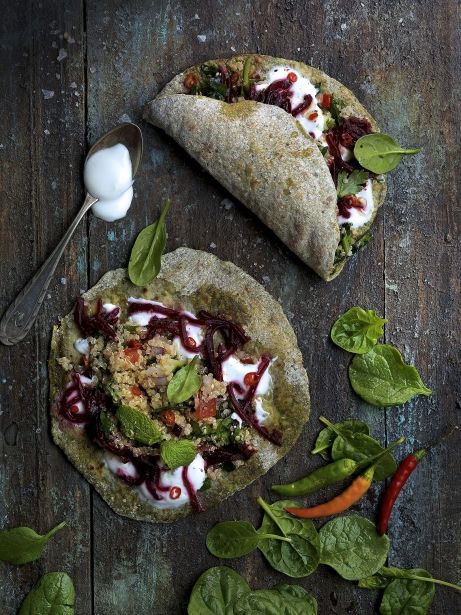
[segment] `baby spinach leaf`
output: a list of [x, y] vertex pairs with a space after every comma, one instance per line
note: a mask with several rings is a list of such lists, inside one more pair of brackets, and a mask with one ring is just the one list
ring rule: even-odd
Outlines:
[[[329, 429], [337, 436], [334, 441], [331, 450], [331, 456], [334, 461], [341, 459], [347, 458], [367, 465], [368, 460], [380, 454], [384, 449], [377, 440], [362, 431], [358, 430], [359, 426], [357, 425], [355, 430], [348, 429], [344, 427], [344, 423], [337, 424], [333, 424], [324, 417], [320, 417], [320, 421], [326, 424]], [[381, 480], [389, 476], [395, 472], [397, 465], [390, 451], [377, 462], [374, 475], [374, 480]]]
[[161, 257], [165, 248], [166, 242], [166, 232], [164, 220], [171, 205], [170, 199], [167, 199], [158, 220], [145, 228], [138, 235], [132, 249], [128, 266], [128, 274], [132, 283], [138, 286], [144, 286], [150, 283], [159, 273], [161, 266]]
[[368, 178], [368, 172], [361, 170], [354, 170], [349, 174], [344, 171], [340, 171], [338, 175], [337, 188], [337, 193], [338, 199], [346, 196], [355, 194], [361, 191]]
[[317, 615], [317, 603], [316, 599], [303, 588], [297, 585], [285, 584], [279, 584], [272, 589], [279, 592], [283, 596], [287, 597], [288, 599], [293, 598], [299, 599], [303, 601], [305, 610], [305, 615]]
[[389, 578], [409, 579], [422, 582], [436, 584], [451, 588], [457, 591], [461, 592], [461, 586], [456, 584], [434, 578], [430, 575], [429, 579], [426, 575], [419, 575], [413, 570], [407, 570], [394, 567], [382, 567], [379, 572], [379, 575]]
[[18, 527], [0, 531], [0, 560], [7, 561], [13, 564], [23, 564], [34, 561], [40, 557], [49, 540], [67, 524], [65, 520], [44, 535], [37, 534], [33, 529], [27, 527]]
[[200, 388], [202, 380], [196, 368], [198, 357], [194, 357], [189, 363], [177, 371], [169, 383], [167, 389], [167, 395], [168, 399], [171, 403], [178, 404], [190, 399]]
[[285, 590], [281, 592], [275, 588], [270, 590], [258, 590], [252, 591], [242, 596], [236, 603], [234, 609], [234, 615], [316, 615], [316, 610], [313, 610], [312, 601], [302, 597], [298, 597], [291, 594]]
[[239, 557], [248, 554], [258, 547], [260, 543], [268, 539], [272, 539], [276, 541], [290, 542], [289, 538], [266, 532], [257, 531], [250, 522], [243, 521], [226, 521], [217, 524], [209, 531], [206, 540], [206, 545], [209, 551], [217, 557], [227, 559]]
[[142, 412], [130, 406], [122, 405], [117, 408], [116, 412], [116, 416], [120, 423], [122, 432], [126, 437], [150, 446], [159, 442], [162, 438], [162, 434], [159, 428], [155, 422]]
[[353, 390], [368, 403], [378, 406], [389, 406], [402, 405], [416, 395], [430, 396], [433, 392], [424, 385], [417, 371], [413, 366], [405, 364], [402, 356], [398, 349], [390, 345], [378, 345], [364, 355], [358, 355], [354, 357], [349, 367], [349, 377]]
[[363, 578], [358, 581], [358, 587], [368, 589], [384, 589], [391, 581], [389, 578], [384, 576], [378, 571], [376, 574]]
[[354, 155], [356, 159], [362, 167], [374, 173], [379, 174], [387, 173], [395, 168], [399, 163], [404, 155], [410, 155], [419, 153], [422, 148], [404, 149], [399, 146], [393, 138], [385, 134], [376, 133], [362, 136], [357, 141], [354, 147]]
[[[385, 589], [380, 606], [380, 615], [427, 615], [435, 593], [435, 588], [434, 584], [420, 581], [400, 578], [396, 578], [389, 583]], [[432, 576], [428, 572], [422, 569], [404, 571], [417, 576], [430, 578]]]
[[[334, 441], [337, 436], [335, 432], [327, 427], [320, 431], [317, 437], [314, 448], [311, 452], [313, 454], [320, 454], [328, 462], [331, 458], [329, 452]], [[369, 434], [369, 428], [367, 424], [361, 421], [352, 419], [337, 423], [334, 425], [350, 432], [357, 432]]]
[[250, 588], [245, 579], [236, 572], [230, 568], [225, 566], [211, 568], [204, 572], [198, 579], [193, 587], [188, 607], [188, 615], [235, 615], [234, 604], [238, 598], [249, 592]]
[[385, 535], [379, 536], [373, 523], [361, 516], [342, 516], [334, 519], [323, 526], [319, 532], [321, 553], [320, 562], [334, 568], [342, 578], [349, 580], [357, 580], [375, 574], [383, 565], [386, 560], [390, 545], [389, 538]]
[[352, 307], [343, 314], [334, 324], [331, 330], [331, 338], [334, 343], [347, 351], [352, 353], [363, 354], [371, 350], [378, 340], [384, 334], [383, 325], [389, 321], [379, 317], [374, 310], [366, 310], [360, 307]]
[[52, 572], [44, 575], [32, 589], [26, 597], [20, 608], [19, 615], [74, 615], [75, 593], [74, 587], [71, 579], [65, 572]]
[[197, 454], [197, 449], [194, 443], [188, 440], [169, 440], [161, 442], [160, 451], [160, 455], [164, 463], [170, 470], [174, 470], [180, 467], [189, 465], [194, 459]]
[[296, 518], [285, 512], [284, 507], [296, 507], [297, 503], [290, 500], [282, 500], [269, 505], [259, 497], [258, 501], [265, 513], [259, 532], [265, 534], [279, 534], [292, 540], [288, 543], [283, 541], [271, 539], [262, 541], [258, 547], [273, 568], [291, 577], [297, 578], [310, 575], [318, 566], [320, 557], [320, 547], [318, 534], [312, 520]]

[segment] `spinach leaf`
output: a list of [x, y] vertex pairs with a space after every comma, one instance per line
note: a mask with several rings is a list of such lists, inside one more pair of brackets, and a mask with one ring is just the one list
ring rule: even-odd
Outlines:
[[[311, 452], [313, 454], [320, 454], [326, 461], [330, 461], [331, 458], [329, 452], [335, 439], [337, 436], [335, 432], [327, 427], [320, 431], [317, 437], [314, 448]], [[335, 427], [340, 428], [349, 432], [357, 432], [369, 435], [369, 428], [367, 424], [361, 421], [352, 419], [335, 424]]]
[[457, 591], [461, 592], [461, 586], [456, 584], [433, 578], [431, 575], [429, 581], [425, 575], [419, 575], [413, 570], [409, 570], [401, 569], [393, 567], [382, 567], [379, 573], [382, 576], [390, 578], [409, 579], [415, 580], [417, 581], [440, 585], [454, 589]]
[[349, 580], [357, 580], [375, 574], [383, 565], [386, 560], [390, 545], [389, 538], [385, 535], [379, 536], [373, 523], [361, 516], [344, 516], [333, 519], [323, 526], [319, 531], [321, 553], [320, 562], [334, 568], [342, 578]]
[[389, 321], [379, 317], [374, 310], [366, 310], [360, 307], [352, 307], [343, 314], [334, 324], [331, 330], [331, 338], [334, 343], [349, 352], [359, 354], [364, 354], [373, 348], [379, 339], [384, 334], [383, 325]]
[[44, 575], [32, 589], [26, 597], [20, 608], [19, 615], [74, 615], [75, 593], [74, 587], [71, 579], [66, 573], [60, 572], [52, 572]]
[[116, 416], [120, 423], [122, 433], [127, 437], [143, 444], [150, 445], [158, 443], [162, 439], [162, 434], [159, 428], [155, 422], [142, 412], [130, 406], [122, 405], [117, 408], [116, 412]]
[[248, 554], [258, 547], [260, 543], [268, 539], [275, 541], [290, 542], [290, 538], [266, 532], [257, 531], [250, 522], [242, 521], [227, 521], [216, 524], [209, 532], [206, 539], [206, 545], [209, 551], [217, 557], [227, 559], [239, 557]]
[[277, 591], [284, 596], [288, 598], [295, 598], [303, 600], [305, 604], [305, 615], [317, 615], [317, 603], [316, 599], [303, 588], [297, 585], [285, 584], [280, 584], [272, 588]]
[[250, 588], [245, 579], [229, 567], [223, 566], [211, 568], [204, 572], [198, 579], [193, 587], [188, 607], [188, 615], [235, 615], [234, 604], [237, 599], [250, 591]]
[[369, 576], [363, 578], [358, 581], [358, 587], [368, 589], [384, 589], [391, 581], [388, 577], [382, 575], [379, 570], [376, 574]]
[[395, 168], [399, 163], [404, 155], [410, 155], [419, 153], [422, 148], [404, 149], [399, 146], [393, 138], [385, 134], [376, 133], [362, 136], [357, 141], [354, 147], [354, 156], [362, 167], [374, 173], [379, 174], [387, 173]]
[[[427, 615], [435, 593], [435, 588], [434, 584], [420, 581], [400, 578], [396, 578], [389, 583], [385, 589], [380, 606], [380, 615]], [[417, 576], [430, 578], [432, 576], [428, 572], [422, 569], [404, 571]]]
[[166, 242], [166, 232], [164, 220], [171, 205], [170, 199], [167, 199], [158, 220], [145, 228], [138, 235], [132, 249], [128, 266], [128, 274], [132, 283], [138, 286], [144, 286], [150, 283], [159, 273], [161, 266], [161, 257], [165, 248]]
[[180, 467], [189, 465], [194, 459], [197, 454], [197, 449], [194, 443], [188, 440], [170, 440], [162, 442], [160, 448], [160, 455], [164, 463], [170, 470], [174, 470]]
[[234, 615], [316, 615], [316, 603], [313, 604], [311, 599], [297, 596], [283, 588], [281, 592], [275, 588], [271, 590], [258, 590], [252, 591], [242, 596], [236, 603], [234, 609]]
[[0, 560], [7, 561], [10, 563], [19, 565], [34, 561], [40, 557], [49, 540], [67, 524], [65, 520], [44, 535], [37, 534], [33, 529], [27, 527], [18, 527], [0, 531]]
[[430, 396], [433, 392], [424, 385], [416, 369], [412, 366], [406, 364], [397, 348], [385, 344], [376, 346], [365, 355], [355, 355], [349, 367], [349, 377], [353, 390], [368, 403], [378, 406], [389, 406], [402, 405], [416, 395]]
[[[375, 439], [365, 433], [358, 431], [353, 431], [346, 429], [340, 423], [338, 428], [323, 417], [319, 419], [326, 424], [337, 436], [334, 441], [331, 450], [331, 456], [334, 461], [341, 459], [348, 458], [366, 465], [369, 459], [378, 455], [385, 450]], [[374, 478], [376, 480], [381, 480], [389, 476], [395, 472], [397, 465], [391, 453], [389, 452], [376, 463]]]
[[250, 553], [257, 548], [261, 537], [251, 523], [244, 521], [226, 521], [216, 524], [208, 533], [206, 539], [206, 545], [211, 554], [217, 557], [227, 559], [239, 557]]
[[259, 497], [258, 501], [265, 513], [259, 532], [265, 535], [272, 534], [279, 534], [292, 540], [288, 543], [283, 541], [271, 539], [262, 541], [258, 547], [271, 566], [276, 570], [294, 578], [308, 576], [317, 568], [320, 558], [320, 547], [318, 534], [312, 520], [296, 518], [285, 512], [284, 507], [296, 507], [297, 503], [290, 500], [282, 500], [269, 505]]
[[338, 199], [346, 196], [355, 194], [361, 191], [368, 178], [368, 171], [354, 170], [349, 174], [344, 171], [340, 171], [338, 175], [337, 188], [337, 193]]
[[177, 371], [169, 383], [167, 389], [167, 395], [168, 399], [171, 403], [178, 404], [190, 399], [200, 388], [202, 380], [196, 368], [198, 357], [196, 356], [186, 365]]

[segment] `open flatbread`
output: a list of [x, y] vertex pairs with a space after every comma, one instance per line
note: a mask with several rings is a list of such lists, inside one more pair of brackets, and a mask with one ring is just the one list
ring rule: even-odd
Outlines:
[[293, 446], [310, 414], [308, 380], [294, 333], [278, 303], [255, 280], [234, 265], [204, 252], [183, 248], [163, 256], [160, 275], [144, 289], [131, 284], [124, 269], [109, 272], [77, 301], [76, 309], [54, 327], [49, 364], [52, 426], [53, 438], [75, 466], [117, 513], [134, 519], [169, 523], [196, 510], [215, 505], [267, 472]]
[[363, 170], [353, 156], [353, 146], [359, 137], [379, 130], [375, 121], [347, 88], [321, 71], [300, 62], [259, 55], [241, 55], [226, 59], [211, 60], [188, 69], [169, 82], [155, 99], [146, 105], [144, 117], [171, 136], [214, 177], [273, 230], [286, 245], [325, 280], [331, 280], [341, 271], [345, 262], [370, 239], [369, 228], [385, 196], [385, 181]]

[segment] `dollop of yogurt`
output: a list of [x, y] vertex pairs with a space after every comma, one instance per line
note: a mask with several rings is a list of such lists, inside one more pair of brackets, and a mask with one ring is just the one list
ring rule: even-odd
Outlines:
[[128, 148], [124, 145], [119, 143], [111, 147], [100, 150], [91, 155], [85, 163], [84, 172], [84, 181], [87, 191], [99, 200], [92, 206], [93, 214], [109, 223], [125, 216], [131, 204], [133, 196], [133, 187], [132, 166]]
[[[139, 489], [143, 496], [148, 499], [151, 505], [157, 508], [168, 508], [173, 509], [181, 507], [190, 500], [187, 489], [183, 479], [183, 473], [186, 467], [182, 466], [174, 470], [167, 470], [162, 468], [160, 474], [160, 479], [158, 483], [157, 495], [160, 499], [154, 498], [147, 487], [145, 483], [140, 484]], [[205, 459], [198, 453], [195, 458], [187, 468], [187, 478], [192, 488], [197, 492], [202, 486], [206, 477]]]
[[373, 188], [372, 190], [373, 183], [369, 178], [364, 188], [354, 196], [360, 199], [363, 204], [363, 209], [359, 209], [354, 207], [349, 208], [348, 211], [350, 214], [348, 218], [340, 215], [338, 217], [338, 223], [341, 225], [346, 224], [350, 224], [352, 228], [358, 228], [369, 222], [372, 216], [374, 208], [373, 193]]
[[[236, 391], [236, 397], [241, 400], [245, 395], [249, 387], [244, 381], [247, 374], [256, 372], [259, 368], [260, 362], [252, 363], [244, 363], [235, 356], [231, 355], [222, 362], [222, 367], [223, 381], [229, 383], [234, 383], [239, 385], [241, 391]], [[270, 364], [263, 374], [256, 388], [255, 396], [261, 396], [267, 394], [271, 388], [272, 379], [270, 372], [270, 367], [276, 359], [272, 359]]]
[[275, 81], [283, 79], [287, 79], [290, 73], [291, 83], [289, 90], [291, 94], [290, 100], [293, 111], [299, 105], [303, 103], [306, 95], [312, 96], [312, 102], [308, 108], [295, 115], [296, 119], [300, 122], [304, 129], [316, 140], [321, 139], [325, 125], [325, 117], [321, 109], [318, 104], [317, 98], [318, 90], [310, 80], [291, 67], [279, 65], [272, 68], [267, 74], [265, 82], [256, 85], [256, 90], [259, 91], [266, 88]]

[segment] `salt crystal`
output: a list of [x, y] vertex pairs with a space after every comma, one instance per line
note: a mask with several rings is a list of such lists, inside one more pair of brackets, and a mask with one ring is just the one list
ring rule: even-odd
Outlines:
[[211, 249], [215, 249], [217, 247], [215, 243], [213, 242], [212, 243], [211, 242], [209, 246]]
[[45, 135], [50, 135], [50, 131], [47, 129], [45, 129], [44, 132]]
[[66, 285], [67, 283], [67, 279], [66, 277], [62, 277], [60, 280], [61, 285]]
[[60, 48], [59, 51], [57, 58], [57, 61], [60, 62], [66, 58], [68, 54], [67, 53], [63, 48]]
[[53, 97], [54, 97], [55, 92], [51, 90], [42, 89], [42, 93], [45, 100], [50, 99]]
[[74, 88], [73, 89], [77, 88], [77, 85], [75, 81], [74, 80], [71, 84], [70, 82], [70, 88]]
[[202, 43], [206, 42], [206, 35], [202, 35], [204, 34], [200, 35], [197, 35], [197, 37], [198, 41]]
[[92, 66], [89, 69], [90, 73], [93, 74], [96, 72], [96, 68]]

